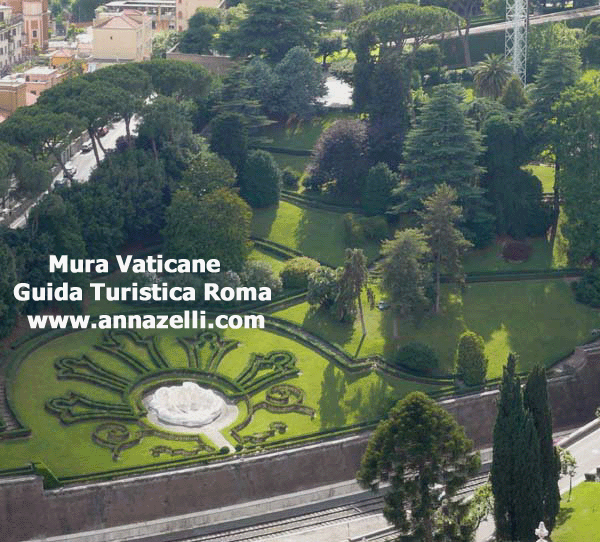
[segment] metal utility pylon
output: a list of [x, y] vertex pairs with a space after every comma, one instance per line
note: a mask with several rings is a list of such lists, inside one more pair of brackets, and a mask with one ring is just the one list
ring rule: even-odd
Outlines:
[[507, 24], [505, 32], [505, 56], [512, 66], [513, 73], [519, 77], [524, 86], [526, 81], [527, 42], [528, 20], [527, 14], [528, 6], [528, 0], [506, 0], [506, 22]]

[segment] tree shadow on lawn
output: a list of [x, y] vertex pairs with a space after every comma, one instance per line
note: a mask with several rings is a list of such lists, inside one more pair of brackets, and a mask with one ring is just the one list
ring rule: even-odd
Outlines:
[[277, 217], [278, 206], [274, 206], [267, 208], [254, 210], [251, 226], [251, 230], [253, 235], [260, 238], [269, 239], [272, 229]]
[[365, 393], [365, 388], [359, 388], [353, 397], [346, 402], [351, 412], [355, 413], [356, 418], [365, 421], [379, 420], [386, 414], [395, 403], [397, 399], [391, 396], [392, 387], [387, 385], [384, 381], [380, 380], [378, 382], [371, 384]]
[[589, 333], [592, 320], [584, 319], [584, 312], [579, 312], [575, 305], [568, 285], [559, 280], [552, 281], [529, 281], [502, 283], [472, 284], [463, 296], [464, 320], [467, 328], [480, 334], [486, 343], [486, 350], [496, 359], [490, 359], [490, 369], [494, 364], [499, 375], [498, 367], [504, 365], [509, 351], [518, 354], [520, 359], [518, 366], [521, 371], [527, 371], [537, 364], [547, 365], [559, 360], [562, 356], [567, 355], [574, 346], [585, 341]]
[[354, 333], [354, 322], [347, 322], [345, 323], [337, 321], [326, 309], [318, 308], [311, 308], [306, 313], [302, 325], [304, 329], [328, 342], [332, 343], [345, 350], [346, 345], [351, 341]]
[[332, 267], [336, 267], [343, 264], [345, 252], [344, 230], [342, 220], [342, 216], [335, 212], [300, 208], [301, 217], [295, 233], [296, 237], [297, 249], [304, 254]]
[[[435, 351], [439, 360], [439, 373], [445, 375], [454, 373], [454, 356], [460, 334], [465, 330], [462, 301], [458, 290], [445, 288], [442, 292], [441, 311], [438, 315], [429, 311], [420, 318], [412, 320], [398, 317], [392, 310], [385, 311], [385, 315], [380, 322], [379, 331], [385, 339], [384, 348], [384, 355], [388, 362], [393, 363], [397, 353], [400, 348], [410, 342], [419, 342], [427, 345]], [[394, 320], [396, 320], [396, 329], [394, 329]]]
[[561, 526], [566, 523], [570, 519], [574, 512], [574, 507], [561, 507], [557, 516], [556, 520], [555, 529]]
[[343, 372], [335, 367], [333, 363], [329, 363], [323, 374], [323, 380], [321, 384], [321, 397], [319, 400], [319, 412], [321, 420], [321, 429], [336, 427], [341, 427], [346, 425], [346, 415], [343, 408], [343, 401], [346, 391], [346, 383]]

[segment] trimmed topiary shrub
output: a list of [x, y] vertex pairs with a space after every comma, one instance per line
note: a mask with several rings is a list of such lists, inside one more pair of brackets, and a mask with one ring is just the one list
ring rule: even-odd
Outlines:
[[488, 360], [484, 351], [484, 342], [482, 337], [474, 332], [466, 331], [460, 337], [456, 357], [456, 370], [457, 376], [461, 378], [466, 385], [471, 386], [481, 385], [485, 383], [488, 364]]
[[505, 260], [509, 262], [519, 263], [527, 261], [529, 258], [533, 249], [530, 245], [522, 242], [510, 241], [505, 244], [502, 250], [502, 255]]
[[284, 288], [291, 289], [303, 289], [307, 288], [309, 275], [315, 271], [320, 265], [318, 261], [307, 257], [299, 257], [288, 260], [280, 274]]
[[262, 150], [251, 151], [246, 161], [240, 180], [240, 195], [252, 208], [262, 208], [277, 204], [280, 198], [281, 182], [281, 173], [271, 154]]
[[588, 271], [583, 277], [582, 279], [572, 284], [574, 291], [576, 300], [581, 303], [595, 307], [600, 307], [600, 270], [597, 269], [592, 271]]
[[395, 364], [403, 368], [422, 374], [430, 374], [438, 368], [439, 362], [436, 354], [431, 348], [424, 344], [419, 342], [411, 342], [399, 349], [395, 357]]
[[289, 190], [298, 190], [301, 174], [289, 166], [281, 171], [281, 176], [283, 187]]

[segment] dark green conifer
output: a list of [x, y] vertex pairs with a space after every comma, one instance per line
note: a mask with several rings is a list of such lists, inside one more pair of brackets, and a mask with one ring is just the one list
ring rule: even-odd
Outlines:
[[552, 417], [549, 405], [545, 370], [537, 365], [529, 375], [524, 391], [524, 406], [531, 414], [537, 433], [539, 442], [541, 478], [543, 501], [543, 520], [550, 531], [553, 529], [560, 506], [560, 493], [558, 485], [560, 474], [560, 460], [557, 461], [557, 451], [553, 445], [552, 430]]
[[496, 536], [499, 541], [527, 541], [533, 538], [534, 529], [542, 518], [542, 500], [539, 451], [539, 443], [533, 420], [524, 408], [519, 377], [515, 375], [516, 359], [511, 353], [504, 369], [498, 405], [498, 412], [494, 429], [493, 460], [491, 470], [492, 489], [494, 496], [494, 516], [496, 524]]

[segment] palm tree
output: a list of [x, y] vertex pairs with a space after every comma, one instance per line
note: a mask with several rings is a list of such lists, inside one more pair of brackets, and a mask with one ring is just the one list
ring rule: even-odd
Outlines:
[[496, 100], [501, 96], [504, 88], [511, 77], [512, 73], [510, 66], [506, 58], [499, 54], [486, 54], [484, 60], [478, 63], [475, 67], [474, 81], [476, 94], [479, 96], [489, 97]]

